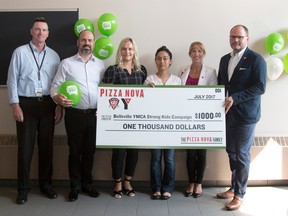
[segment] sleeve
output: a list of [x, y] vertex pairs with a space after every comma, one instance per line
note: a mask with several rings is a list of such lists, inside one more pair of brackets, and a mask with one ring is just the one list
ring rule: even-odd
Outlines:
[[147, 77], [147, 71], [145, 67], [146, 66], [141, 65], [142, 77], [142, 85], [144, 83]]
[[52, 82], [50, 91], [50, 95], [53, 99], [53, 95], [54, 96], [58, 94], [57, 92], [60, 85], [64, 82], [65, 82], [66, 78], [65, 61], [63, 60], [58, 67], [56, 74]]
[[104, 73], [102, 81], [104, 83], [110, 84], [114, 84], [115, 82], [115, 78], [116, 74], [115, 73], [116, 69], [115, 71], [116, 66], [115, 65], [113, 66], [109, 66]]
[[8, 71], [7, 80], [7, 88], [9, 104], [18, 103], [19, 103], [18, 90], [18, 81], [20, 74], [19, 75], [20, 67], [19, 69], [20, 65], [17, 63], [20, 62], [19, 57], [20, 59], [20, 54], [15, 51], [14, 52], [11, 59]]
[[100, 76], [100, 82], [103, 83], [103, 78], [105, 71], [106, 67], [104, 62], [101, 62]]
[[210, 78], [208, 84], [209, 85], [217, 85], [218, 81], [217, 80], [217, 76], [216, 69], [211, 69], [210, 74]]
[[178, 82], [177, 85], [182, 85], [182, 82], [180, 78], [178, 77], [176, 75], [176, 78], [178, 78], [177, 81]]
[[149, 83], [153, 82], [152, 77], [152, 75], [151, 75], [147, 77], [144, 82], [144, 85], [148, 85]]
[[222, 57], [219, 64], [218, 74], [217, 79], [218, 85], [224, 85], [224, 81], [222, 77], [223, 73], [222, 75], [222, 69], [223, 65], [222, 67], [223, 63], [222, 64], [223, 60], [223, 57]]

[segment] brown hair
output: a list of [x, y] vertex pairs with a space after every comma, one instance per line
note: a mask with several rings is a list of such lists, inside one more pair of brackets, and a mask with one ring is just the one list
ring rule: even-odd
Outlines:
[[48, 24], [46, 19], [43, 17], [37, 17], [33, 19], [32, 24], [32, 28], [36, 22], [43, 22]]

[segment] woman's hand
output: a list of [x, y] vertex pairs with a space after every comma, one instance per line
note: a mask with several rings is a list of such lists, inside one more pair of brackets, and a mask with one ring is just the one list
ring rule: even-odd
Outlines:
[[148, 84], [148, 86], [153, 87], [157, 86], [152, 82]]

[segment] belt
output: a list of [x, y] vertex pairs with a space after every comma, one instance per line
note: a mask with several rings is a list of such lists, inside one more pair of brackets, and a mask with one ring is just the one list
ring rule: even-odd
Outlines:
[[97, 110], [98, 109], [80, 109], [69, 107], [64, 109], [74, 112], [85, 114], [89, 114], [94, 112], [95, 114]]
[[41, 101], [39, 102], [44, 101], [48, 99], [51, 98], [50, 95], [43, 95], [45, 96], [35, 97], [31, 97], [19, 96], [20, 99], [25, 99], [32, 100]]

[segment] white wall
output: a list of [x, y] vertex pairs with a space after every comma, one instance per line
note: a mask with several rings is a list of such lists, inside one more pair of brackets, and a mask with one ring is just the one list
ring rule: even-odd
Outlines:
[[[265, 37], [272, 32], [279, 32], [285, 34], [285, 41], [288, 45], [286, 34], [288, 30], [288, 4], [287, 0], [275, 0], [271, 1], [255, 0], [244, 0], [240, 1], [222, 0], [217, 1], [205, 0], [143, 0], [88, 0], [84, 1], [74, 0], [51, 0], [47, 1], [37, 0], [0, 0], [0, 9], [5, 10], [45, 10], [79, 8], [81, 18], [92, 19], [97, 30], [97, 19], [101, 14], [108, 12], [113, 14], [118, 18], [119, 24], [117, 31], [111, 37], [115, 44], [115, 50], [123, 38], [128, 36], [134, 38], [138, 45], [142, 64], [146, 66], [149, 73], [154, 73], [156, 69], [154, 62], [154, 53], [161, 45], [165, 45], [173, 52], [173, 64], [170, 72], [177, 73], [179, 67], [191, 63], [188, 54], [188, 49], [191, 42], [198, 40], [204, 43], [207, 53], [205, 63], [217, 69], [220, 57], [230, 51], [229, 40], [229, 29], [236, 24], [244, 24], [249, 28], [251, 37], [249, 47], [260, 53], [266, 58], [269, 57], [264, 48]], [[287, 74], [283, 74], [278, 80], [267, 82], [267, 93], [263, 96], [262, 107], [262, 118], [256, 129], [256, 135], [288, 136], [288, 127], [286, 122], [288, 118], [286, 88], [288, 88], [288, 79]], [[0, 134], [15, 134], [15, 125], [11, 116], [11, 111], [7, 103], [6, 88], [0, 88]], [[56, 129], [56, 134], [65, 134], [63, 122]], [[106, 62], [107, 66], [115, 63], [115, 52]], [[287, 48], [279, 54], [280, 58], [286, 54]], [[100, 37], [99, 33], [96, 29], [96, 37]], [[21, 21], [14, 26], [21, 25]], [[215, 158], [220, 156], [216, 154]]]

